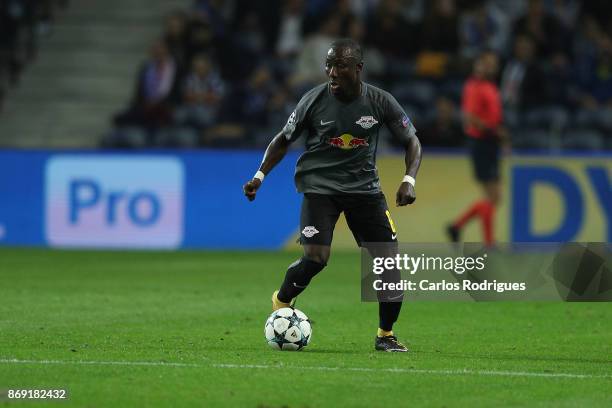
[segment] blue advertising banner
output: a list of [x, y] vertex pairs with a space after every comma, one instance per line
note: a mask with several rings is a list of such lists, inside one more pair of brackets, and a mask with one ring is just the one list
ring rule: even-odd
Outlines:
[[299, 212], [300, 195], [296, 193], [292, 174], [298, 153], [290, 153], [268, 178], [254, 202], [248, 202], [243, 195], [242, 186], [253, 175], [261, 160], [261, 152], [205, 151], [182, 153], [131, 153], [0, 151], [0, 244], [63, 247], [128, 248], [279, 248], [296, 231]]
[[[262, 152], [223, 150], [129, 152], [97, 151], [6, 151], [0, 151], [0, 246], [47, 246], [61, 248], [183, 249], [196, 248], [219, 249], [277, 249], [285, 247], [298, 236], [301, 195], [296, 193], [293, 180], [294, 168], [299, 152], [293, 151], [268, 175], [254, 202], [250, 202], [243, 196], [242, 185], [253, 176], [261, 161]], [[506, 209], [497, 216], [501, 232], [497, 238], [501, 242], [612, 241], [612, 163], [607, 156], [513, 156], [509, 164]], [[419, 176], [418, 201], [408, 209], [396, 209], [389, 203], [403, 240], [412, 238], [429, 242], [442, 242], [447, 239], [442, 233], [445, 220], [450, 220], [466, 204], [477, 197], [467, 158], [460, 155], [453, 156], [429, 154], [425, 159]], [[404, 170], [403, 157], [391, 156], [378, 159], [382, 185], [391, 201], [400, 176]], [[335, 233], [335, 244], [349, 248], [356, 247], [352, 236], [341, 221]]]

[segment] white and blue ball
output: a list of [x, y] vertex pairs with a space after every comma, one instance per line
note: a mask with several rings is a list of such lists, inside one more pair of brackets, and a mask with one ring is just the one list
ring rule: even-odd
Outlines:
[[274, 311], [266, 321], [264, 331], [267, 342], [269, 346], [277, 350], [290, 350], [295, 351], [300, 350], [309, 344], [312, 336], [311, 324], [308, 318], [304, 313], [297, 309], [287, 307]]

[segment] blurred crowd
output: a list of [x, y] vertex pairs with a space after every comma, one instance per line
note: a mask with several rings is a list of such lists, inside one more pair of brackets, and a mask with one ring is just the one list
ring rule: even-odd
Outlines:
[[459, 111], [462, 86], [469, 75], [472, 59], [484, 50], [494, 50], [503, 59], [498, 81], [504, 105], [505, 124], [511, 131], [515, 146], [529, 148], [612, 149], [612, 5], [606, 0], [332, 0], [197, 0], [189, 10], [178, 11], [167, 16], [159, 39], [154, 43], [136, 78], [134, 95], [128, 106], [114, 117], [115, 130], [103, 139], [106, 146], [263, 146], [282, 126], [298, 100], [307, 89], [326, 80], [323, 65], [329, 43], [339, 37], [350, 37], [362, 43], [365, 54], [364, 79], [391, 92], [404, 107], [415, 124], [423, 145], [446, 147], [462, 146], [465, 140]]
[[37, 37], [49, 33], [55, 12], [60, 8], [65, 8], [68, 4], [68, 0], [0, 0], [0, 112], [2, 107], [7, 90], [16, 85], [19, 81], [21, 73], [26, 65], [35, 58], [37, 50]]

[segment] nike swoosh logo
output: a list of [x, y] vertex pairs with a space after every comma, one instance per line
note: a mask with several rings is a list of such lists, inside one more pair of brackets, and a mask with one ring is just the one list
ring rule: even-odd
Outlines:
[[323, 122], [323, 120], [321, 120], [320, 124], [323, 126], [329, 124], [334, 123], [334, 121]]
[[294, 281], [293, 283], [294, 287], [302, 289], [306, 288], [308, 286], [303, 286], [297, 285]]
[[389, 296], [387, 299], [388, 300], [396, 300], [403, 296], [404, 295], [403, 293], [399, 295], [394, 297]]
[[392, 234], [392, 237], [391, 237], [393, 240], [396, 239], [397, 235], [398, 234]]

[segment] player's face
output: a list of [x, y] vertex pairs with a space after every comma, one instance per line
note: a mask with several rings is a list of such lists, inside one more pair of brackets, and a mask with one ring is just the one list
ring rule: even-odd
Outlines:
[[360, 81], [359, 74], [363, 65], [352, 53], [352, 50], [348, 48], [331, 48], [328, 52], [325, 64], [325, 70], [328, 77], [330, 90], [336, 96], [349, 95], [354, 92]]

